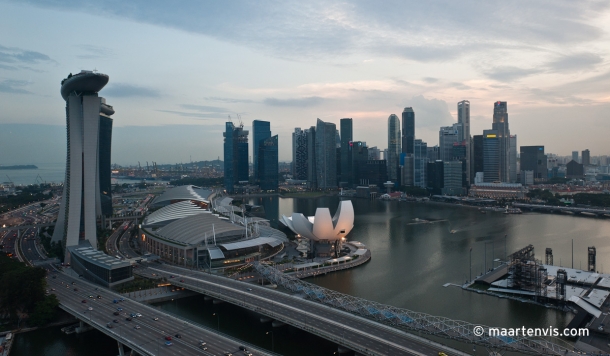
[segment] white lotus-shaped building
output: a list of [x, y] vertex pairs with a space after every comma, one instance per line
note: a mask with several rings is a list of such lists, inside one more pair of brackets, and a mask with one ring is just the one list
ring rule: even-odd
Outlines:
[[352, 203], [349, 199], [340, 202], [334, 217], [331, 217], [329, 208], [317, 208], [316, 212], [314, 217], [306, 217], [300, 213], [293, 213], [291, 217], [282, 216], [280, 220], [285, 225], [296, 234], [297, 234], [315, 242], [324, 241], [334, 242], [343, 238], [351, 231], [354, 225], [354, 212]]

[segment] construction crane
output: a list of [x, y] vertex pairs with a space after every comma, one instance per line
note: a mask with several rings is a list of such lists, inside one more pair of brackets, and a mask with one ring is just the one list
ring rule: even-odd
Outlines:
[[7, 174], [6, 177], [8, 178], [9, 182], [11, 182], [14, 186], [14, 183]]
[[240, 115], [238, 114], [236, 114], [239, 122], [240, 127], [244, 128], [243, 127], [244, 125]]
[[141, 166], [140, 161], [138, 161], [139, 171], [141, 171]]
[[40, 184], [44, 182], [44, 181], [40, 175], [38, 173], [35, 179], [35, 184]]
[[233, 123], [233, 121], [230, 114], [229, 116], [228, 114], [228, 121], [232, 123]]
[[149, 169], [149, 165], [147, 160], [146, 162], [147, 172], [151, 171]]

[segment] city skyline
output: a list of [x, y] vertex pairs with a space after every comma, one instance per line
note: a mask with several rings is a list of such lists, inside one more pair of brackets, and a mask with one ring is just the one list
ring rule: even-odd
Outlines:
[[[147, 5], [147, 15], [126, 11], [121, 4], [85, 2], [76, 5], [44, 4], [33, 1], [24, 4], [10, 1], [0, 3], [3, 34], [25, 25], [38, 30], [37, 37], [23, 32], [0, 40], [0, 97], [4, 102], [0, 128], [13, 132], [15, 125], [54, 126], [49, 129], [32, 130], [34, 137], [4, 133], [0, 150], [31, 139], [32, 150], [19, 150], [1, 160], [0, 164], [36, 162], [36, 152], [43, 148], [59, 162], [66, 153], [61, 144], [39, 145], [43, 133], [64, 125], [62, 109], [53, 106], [58, 80], [74, 69], [97, 69], [118, 78], [106, 88], [105, 96], [122, 107], [122, 120], [114, 126], [113, 163], [132, 164], [143, 161], [173, 162], [214, 159], [222, 155], [222, 133], [228, 114], [236, 121], [239, 113], [247, 127], [254, 120], [269, 121], [278, 135], [280, 161], [291, 161], [291, 135], [295, 127], [313, 126], [316, 118], [339, 125], [340, 118], [353, 117], [353, 137], [366, 142], [369, 147], [387, 148], [387, 132], [384, 128], [388, 116], [410, 106], [417, 112], [417, 138], [434, 145], [440, 127], [458, 122], [456, 103], [467, 99], [470, 103], [470, 135], [480, 134], [489, 127], [492, 103], [505, 100], [511, 104], [511, 132], [519, 133], [519, 146], [544, 145], [547, 152], [566, 155], [589, 148], [594, 156], [606, 154], [603, 133], [608, 123], [601, 119], [610, 107], [605, 82], [609, 75], [608, 6], [569, 3], [544, 9], [545, 16], [536, 16], [536, 26], [517, 26], [509, 19], [496, 30], [484, 25], [507, 11], [514, 14], [510, 17], [529, 19], [544, 8], [539, 4], [503, 5], [485, 4], [460, 6], [469, 19], [463, 23], [451, 19], [454, 6], [447, 3], [447, 9], [407, 3], [392, 10], [397, 14], [411, 11], [421, 19], [400, 31], [392, 27], [400, 18], [382, 9], [373, 10], [365, 3], [328, 5], [319, 10], [291, 3], [279, 5], [275, 15], [249, 17], [237, 26], [217, 25], [243, 11], [267, 12], [269, 4], [253, 10], [248, 4], [227, 8], [219, 4], [199, 5], [189, 3], [175, 9], [161, 5]], [[146, 135], [161, 136], [168, 132], [175, 133], [168, 140], [172, 150], [147, 144]], [[301, 22], [293, 24], [284, 19], [262, 32], [270, 18], [291, 16], [302, 12]], [[94, 46], [89, 44], [88, 36], [117, 39]], [[106, 24], [85, 33], [76, 29], [102, 20]], [[307, 43], [299, 41], [300, 25], [312, 29], [306, 33]], [[117, 140], [122, 134], [133, 139], [131, 149]], [[169, 18], [199, 19], [203, 21], [174, 21]], [[182, 139], [181, 135], [192, 137], [196, 133], [201, 140]], [[554, 130], [546, 130], [552, 119]], [[168, 11], [176, 16], [162, 17]]]

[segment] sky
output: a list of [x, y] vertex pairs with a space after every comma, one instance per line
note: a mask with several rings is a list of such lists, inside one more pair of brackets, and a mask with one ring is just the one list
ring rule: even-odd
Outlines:
[[606, 1], [365, 1], [246, 1], [88, 0], [72, 1], [0, 0], [0, 164], [23, 164], [65, 160], [65, 104], [59, 93], [61, 80], [71, 73], [95, 69], [110, 76], [110, 83], [99, 93], [115, 108], [112, 163], [127, 165], [148, 161], [171, 163], [222, 158], [222, 131], [229, 116], [250, 130], [253, 120], [270, 120], [272, 133], [279, 135], [280, 161], [291, 161], [291, 131], [314, 126], [317, 118], [338, 124], [341, 117], [354, 119], [354, 139], [382, 149], [387, 148], [387, 120], [390, 113], [400, 116], [404, 107], [414, 107], [417, 136], [432, 146], [438, 143], [438, 128], [457, 122], [457, 101], [471, 101], [471, 135], [491, 128], [494, 101], [508, 101], [510, 133], [518, 135], [518, 145], [545, 145], [545, 151], [567, 156], [574, 150], [590, 149], [592, 155], [609, 155], [608, 140], [610, 121], [610, 2]]

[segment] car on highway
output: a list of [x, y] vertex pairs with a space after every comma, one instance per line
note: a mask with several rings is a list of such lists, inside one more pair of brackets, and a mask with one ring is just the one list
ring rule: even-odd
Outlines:
[[113, 321], [114, 323], [118, 323], [120, 322], [116, 319], [114, 319]]
[[158, 317], [154, 317], [153, 319], [154, 321], [158, 321], [160, 319]]
[[124, 310], [120, 307], [118, 307], [117, 310], [118, 311], [120, 312]]
[[116, 310], [113, 314], [113, 315], [118, 316], [120, 313], [117, 311]]
[[183, 337], [179, 334], [175, 334], [175, 337], [180, 339]]
[[138, 317], [142, 317], [142, 314], [140, 313], [136, 313], [137, 318]]
[[91, 311], [94, 309], [92, 307], [88, 307], [88, 310]]
[[174, 344], [170, 341], [166, 341], [165, 344], [167, 346], [171, 346]]
[[137, 317], [135, 313], [130, 313], [130, 317], [135, 318]]
[[225, 351], [224, 356], [232, 356], [232, 353], [228, 352], [226, 352]]
[[78, 289], [76, 288], [74, 288], [74, 291], [78, 291]]
[[84, 299], [83, 298], [82, 303], [85, 303], [88, 302]]
[[97, 299], [102, 299], [102, 296], [101, 295], [97, 295]]
[[140, 325], [135, 325], [134, 328], [136, 329], [140, 329], [141, 328]]
[[248, 288], [245, 290], [249, 291], [252, 291], [252, 288]]
[[169, 341], [170, 340], [172, 340], [172, 337], [170, 335], [166, 335], [168, 336], [165, 336], [165, 339]]
[[130, 317], [125, 318], [126, 321], [132, 321], [132, 318]]
[[89, 295], [89, 298], [93, 298], [93, 295]]
[[113, 325], [111, 323], [107, 323], [107, 327], [109, 328], [113, 328]]
[[199, 340], [198, 342], [200, 346], [205, 346], [206, 344], [207, 343], [202, 340]]

